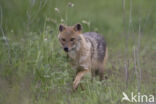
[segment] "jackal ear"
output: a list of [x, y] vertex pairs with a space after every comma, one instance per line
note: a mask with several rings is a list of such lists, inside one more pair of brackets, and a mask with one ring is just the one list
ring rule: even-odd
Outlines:
[[77, 24], [74, 26], [74, 30], [77, 31], [81, 31], [82, 29], [82, 28], [81, 24]]
[[65, 26], [61, 24], [60, 23], [59, 30], [61, 33], [65, 28]]

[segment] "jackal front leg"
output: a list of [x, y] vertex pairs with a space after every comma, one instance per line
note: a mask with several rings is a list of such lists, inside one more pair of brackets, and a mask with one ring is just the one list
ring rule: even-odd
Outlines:
[[86, 73], [88, 72], [88, 69], [86, 70], [87, 69], [80, 71], [77, 73], [73, 83], [73, 90], [76, 90], [79, 84], [81, 79], [85, 74]]

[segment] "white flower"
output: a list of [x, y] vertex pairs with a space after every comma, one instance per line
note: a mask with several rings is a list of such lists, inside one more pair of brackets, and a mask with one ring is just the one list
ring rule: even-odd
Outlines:
[[61, 22], [64, 22], [64, 19], [61, 19]]
[[11, 28], [11, 32], [14, 32], [13, 28], [12, 30]]
[[69, 7], [74, 7], [74, 4], [70, 2], [68, 4]]
[[54, 8], [55, 11], [58, 12], [59, 12], [59, 9], [58, 8]]
[[47, 41], [47, 38], [44, 38], [44, 41]]
[[3, 40], [7, 40], [7, 39], [4, 35], [2, 38]]
[[87, 20], [82, 20], [82, 23], [87, 25], [90, 26], [90, 22], [86, 21]]

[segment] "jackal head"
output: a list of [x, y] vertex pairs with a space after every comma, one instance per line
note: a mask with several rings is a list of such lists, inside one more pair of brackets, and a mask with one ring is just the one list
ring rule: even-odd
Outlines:
[[77, 24], [73, 26], [69, 26], [61, 25], [59, 27], [59, 33], [58, 37], [61, 44], [65, 52], [68, 52], [75, 49], [76, 48], [78, 43], [80, 39], [81, 29], [82, 31], [82, 26], [79, 24]]

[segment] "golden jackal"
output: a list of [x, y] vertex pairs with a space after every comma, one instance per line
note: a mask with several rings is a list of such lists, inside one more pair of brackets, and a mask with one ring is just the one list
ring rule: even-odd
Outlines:
[[81, 33], [82, 29], [82, 26], [79, 24], [77, 24], [73, 26], [68, 26], [60, 25], [59, 28], [59, 33], [58, 37], [61, 44], [64, 50], [67, 54], [72, 60], [73, 64], [75, 67], [77, 71], [76, 74], [73, 84], [73, 89], [75, 90], [78, 86], [82, 77], [88, 72], [89, 72], [92, 74], [92, 78], [93, 77], [98, 74], [100, 76], [100, 80], [104, 79], [103, 78], [104, 70], [104, 65], [107, 58], [107, 50], [106, 43], [103, 37], [103, 36], [100, 35], [94, 32]]

